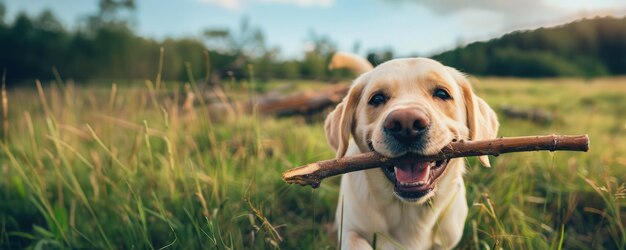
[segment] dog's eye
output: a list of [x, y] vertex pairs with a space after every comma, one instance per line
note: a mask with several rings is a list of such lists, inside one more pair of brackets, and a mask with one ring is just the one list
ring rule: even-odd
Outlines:
[[386, 102], [387, 101], [387, 97], [382, 93], [378, 93], [374, 95], [370, 98], [368, 104], [374, 106], [378, 106]]
[[433, 96], [439, 98], [443, 100], [448, 100], [452, 99], [448, 92], [446, 90], [439, 88], [434, 91]]

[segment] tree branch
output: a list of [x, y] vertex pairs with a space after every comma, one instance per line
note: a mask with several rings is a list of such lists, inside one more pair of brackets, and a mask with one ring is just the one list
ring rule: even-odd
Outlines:
[[582, 151], [586, 152], [589, 148], [589, 139], [587, 135], [549, 135], [545, 136], [536, 136], [499, 138], [490, 140], [476, 141], [464, 141], [452, 142], [435, 155], [424, 156], [412, 154], [408, 154], [397, 158], [387, 158], [375, 152], [365, 153], [338, 159], [327, 160], [309, 164], [283, 172], [283, 179], [290, 184], [309, 185], [316, 189], [322, 180], [328, 177], [346, 173], [374, 168], [398, 165], [399, 163], [415, 161], [432, 161], [470, 156], [491, 155], [497, 156], [504, 153], [545, 150], [554, 151], [558, 150], [567, 151]]

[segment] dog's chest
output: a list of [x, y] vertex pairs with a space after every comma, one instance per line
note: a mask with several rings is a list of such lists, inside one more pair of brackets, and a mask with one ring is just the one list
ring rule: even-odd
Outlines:
[[[388, 223], [389, 221], [390, 234], [393, 238], [399, 240], [401, 245], [406, 246], [423, 246], [425, 242], [430, 242], [433, 237], [433, 233], [437, 216], [433, 209], [427, 205], [419, 206], [412, 206], [402, 203], [391, 205], [386, 215]], [[414, 248], [406, 248], [410, 250]]]

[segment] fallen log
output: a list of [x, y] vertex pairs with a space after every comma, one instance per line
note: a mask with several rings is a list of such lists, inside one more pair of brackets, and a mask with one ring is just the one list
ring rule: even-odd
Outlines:
[[519, 119], [528, 120], [535, 123], [540, 124], [550, 124], [553, 120], [553, 116], [550, 112], [537, 108], [524, 108], [509, 106], [503, 106], [499, 109], [501, 109], [504, 116]]
[[[316, 91], [311, 91], [297, 94], [278, 99], [262, 100], [257, 103], [257, 108], [262, 113], [271, 113], [279, 116], [302, 115], [311, 115], [322, 111], [339, 103], [349, 90], [349, 85], [336, 85]], [[329, 69], [335, 69], [346, 68], [358, 75], [362, 74], [373, 69], [373, 65], [362, 57], [354, 54], [343, 52], [336, 52], [333, 56], [329, 65]]]
[[330, 107], [333, 107], [340, 102], [347, 93], [349, 89], [349, 85], [339, 84], [329, 86], [316, 91], [306, 91], [288, 95], [282, 96], [278, 91], [269, 93], [265, 95], [255, 96], [252, 100], [244, 101], [231, 100], [225, 96], [222, 91], [220, 96], [214, 93], [209, 96], [205, 96], [205, 102], [209, 102], [208, 106], [210, 113], [215, 115], [214, 119], [219, 119], [225, 113], [232, 113], [228, 109], [236, 109], [231, 107], [237, 107], [237, 113], [251, 113], [254, 109], [261, 114], [279, 116], [288, 116], [301, 115], [307, 117], [320, 113]]
[[314, 92], [312, 91], [291, 95], [283, 98], [261, 99], [256, 105], [259, 112], [267, 114], [274, 114], [282, 116], [298, 114], [303, 115], [309, 115], [313, 113], [318, 112], [339, 103], [346, 94], [348, 92], [349, 86], [345, 85], [334, 85]]
[[589, 147], [589, 139], [587, 135], [548, 135], [544, 136], [536, 136], [499, 138], [490, 140], [474, 141], [457, 141], [449, 144], [441, 150], [438, 154], [425, 156], [421, 155], [409, 154], [395, 158], [387, 158], [375, 152], [366, 153], [335, 159], [322, 161], [309, 164], [283, 172], [282, 178], [289, 184], [309, 185], [315, 188], [319, 187], [321, 181], [325, 178], [341, 174], [380, 167], [391, 166], [413, 161], [431, 161], [472, 156], [490, 155], [497, 156], [504, 153], [545, 150], [554, 151], [560, 150], [565, 151], [588, 151]]

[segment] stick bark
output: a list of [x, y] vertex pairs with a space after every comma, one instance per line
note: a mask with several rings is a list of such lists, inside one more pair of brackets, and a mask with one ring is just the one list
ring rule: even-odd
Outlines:
[[474, 141], [464, 141], [452, 142], [442, 149], [438, 154], [425, 156], [421, 155], [409, 154], [395, 158], [387, 158], [375, 152], [366, 153], [335, 159], [322, 161], [309, 164], [296, 168], [284, 172], [282, 177], [287, 183], [292, 184], [309, 185], [315, 188], [319, 187], [321, 181], [325, 178], [350, 172], [380, 167], [394, 166], [403, 163], [414, 161], [431, 161], [472, 156], [490, 155], [497, 156], [504, 153], [545, 150], [554, 151], [588, 151], [589, 147], [589, 139], [587, 135], [547, 135], [545, 136], [535, 136], [499, 138], [490, 140]]

